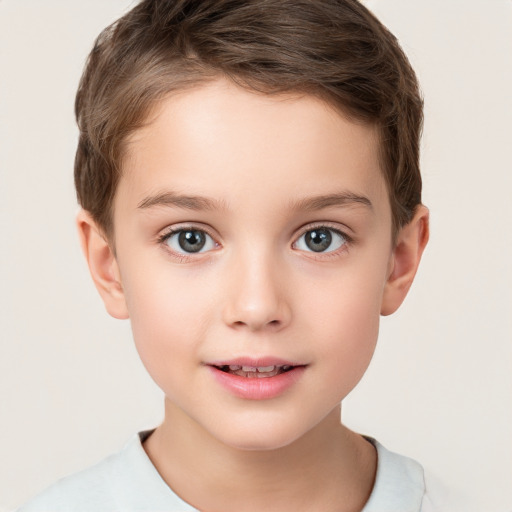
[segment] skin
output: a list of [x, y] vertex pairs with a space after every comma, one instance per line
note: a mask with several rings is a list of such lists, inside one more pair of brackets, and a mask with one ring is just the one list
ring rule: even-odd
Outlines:
[[[114, 239], [108, 242], [86, 211], [78, 215], [78, 227], [93, 279], [112, 317], [130, 318], [136, 347], [147, 370], [165, 394], [165, 421], [143, 445], [156, 468], [177, 494], [197, 508], [210, 511], [294, 510], [361, 511], [373, 487], [377, 459], [372, 445], [340, 424], [341, 402], [360, 380], [372, 357], [377, 339], [380, 315], [394, 313], [408, 292], [428, 238], [428, 211], [420, 205], [411, 223], [399, 232], [395, 246], [392, 242], [389, 198], [378, 160], [378, 137], [374, 128], [348, 120], [318, 99], [306, 95], [268, 96], [250, 92], [221, 79], [164, 99], [148, 123], [130, 138], [114, 206]], [[280, 396], [264, 400], [250, 400], [234, 396], [213, 378], [208, 363], [242, 357], [270, 356], [306, 365], [298, 380]], [[175, 235], [168, 239], [169, 229], [202, 230], [208, 234], [205, 250], [190, 254], [181, 248]], [[324, 226], [335, 240], [324, 253], [310, 250], [304, 235]], [[191, 201], [190, 196], [206, 198], [212, 201]]]

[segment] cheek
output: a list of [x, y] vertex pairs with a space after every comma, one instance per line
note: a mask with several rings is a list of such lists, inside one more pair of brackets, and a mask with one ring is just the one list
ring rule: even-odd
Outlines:
[[366, 370], [373, 355], [378, 337], [382, 288], [378, 283], [383, 282], [375, 275], [367, 279], [357, 279], [355, 274], [347, 273], [324, 290], [314, 289], [305, 306], [303, 318], [308, 319], [308, 325], [303, 326], [304, 330], [316, 333], [312, 343], [316, 345], [319, 365], [323, 365], [322, 375], [329, 375], [324, 383], [326, 392], [336, 392], [344, 398], [358, 382]]
[[164, 383], [198, 363], [197, 348], [205, 338], [213, 313], [213, 302], [212, 295], [200, 280], [195, 280], [190, 276], [168, 275], [170, 270], [163, 268], [159, 270], [155, 267], [150, 271], [146, 272], [143, 279], [138, 279], [129, 283], [125, 290], [133, 335], [137, 350], [144, 365], [158, 385], [165, 387]]
[[205, 275], [192, 269], [187, 271], [182, 269], [178, 272], [173, 266], [165, 263], [149, 265], [143, 272], [136, 269], [128, 275], [136, 277], [130, 280], [124, 288], [127, 304], [133, 328], [146, 338], [150, 338], [170, 335], [179, 337], [180, 333], [184, 334], [192, 329], [199, 328], [208, 317], [208, 313], [214, 303], [214, 295], [211, 291], [211, 284]]
[[362, 374], [366, 370], [374, 351], [378, 336], [379, 326], [379, 313], [377, 307], [369, 307], [368, 303], [363, 301], [359, 304], [353, 300], [344, 306], [343, 301], [338, 302], [339, 308], [331, 307], [326, 310], [322, 318], [324, 341], [322, 348], [324, 359], [330, 366], [338, 367], [344, 376], [348, 377]]

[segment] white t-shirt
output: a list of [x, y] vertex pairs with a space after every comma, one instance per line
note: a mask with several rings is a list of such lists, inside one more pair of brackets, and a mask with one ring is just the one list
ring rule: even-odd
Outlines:
[[[19, 512], [179, 512], [197, 512], [197, 510], [177, 496], [161, 477], [151, 462], [142, 446], [142, 442], [152, 431], [146, 431], [134, 436], [119, 453], [113, 455], [94, 466], [71, 476], [62, 479], [16, 511]], [[362, 512], [440, 512], [438, 508], [434, 508], [426, 491], [423, 468], [416, 461], [389, 451], [373, 439], [367, 438], [377, 448], [378, 460], [376, 479], [371, 495]]]

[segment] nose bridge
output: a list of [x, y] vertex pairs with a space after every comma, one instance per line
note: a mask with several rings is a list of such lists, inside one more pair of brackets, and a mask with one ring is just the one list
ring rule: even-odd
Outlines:
[[283, 285], [284, 269], [278, 254], [270, 247], [252, 243], [247, 243], [233, 254], [230, 264], [230, 279], [229, 290], [224, 310], [225, 322], [232, 327], [244, 327], [250, 330], [258, 330], [264, 328], [278, 329], [283, 327], [289, 322], [291, 315], [290, 305], [286, 296], [286, 290]]

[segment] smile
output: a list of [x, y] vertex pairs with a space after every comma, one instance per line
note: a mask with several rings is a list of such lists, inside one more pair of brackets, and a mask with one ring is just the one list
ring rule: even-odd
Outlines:
[[214, 366], [224, 372], [246, 378], [269, 378], [286, 372], [291, 370], [295, 367], [291, 365], [280, 365], [258, 366], [234, 365], [230, 365]]
[[293, 364], [288, 362], [273, 360], [240, 360], [225, 362], [211, 363], [207, 365], [216, 381], [222, 388], [238, 398], [253, 400], [265, 400], [279, 397], [295, 386], [306, 370], [307, 365], [301, 364]]

